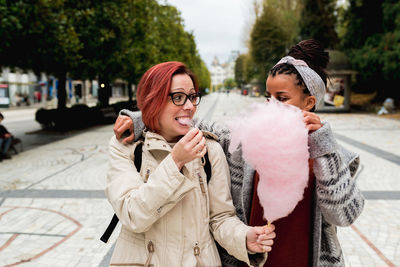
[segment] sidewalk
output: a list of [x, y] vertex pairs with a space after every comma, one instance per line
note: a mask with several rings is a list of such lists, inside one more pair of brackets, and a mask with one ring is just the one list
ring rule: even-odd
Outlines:
[[[24, 266], [107, 266], [119, 229], [115, 230], [108, 244], [102, 243], [99, 238], [107, 226], [113, 214], [111, 207], [105, 198], [103, 190], [105, 186], [108, 165], [107, 152], [108, 142], [113, 134], [111, 125], [90, 128], [86, 132], [21, 153], [0, 164], [0, 266], [13, 266], [17, 264]], [[400, 121], [363, 114], [319, 114], [323, 118], [330, 122], [340, 144], [361, 156], [361, 167], [357, 177], [359, 186], [367, 198], [366, 205], [363, 213], [353, 226], [338, 229], [338, 234], [345, 256], [346, 266], [353, 267], [376, 266], [400, 266]], [[263, 101], [263, 98], [253, 98], [232, 94], [228, 95], [216, 93], [203, 98], [196, 117], [223, 123], [247, 108], [254, 101]]]

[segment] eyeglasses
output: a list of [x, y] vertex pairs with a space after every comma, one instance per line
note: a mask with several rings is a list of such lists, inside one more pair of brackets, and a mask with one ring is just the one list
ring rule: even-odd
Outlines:
[[169, 94], [173, 103], [177, 106], [183, 106], [186, 102], [189, 99], [193, 106], [197, 106], [200, 102], [201, 98], [201, 94], [199, 93], [195, 93], [187, 95], [186, 93], [180, 92], [174, 92]]

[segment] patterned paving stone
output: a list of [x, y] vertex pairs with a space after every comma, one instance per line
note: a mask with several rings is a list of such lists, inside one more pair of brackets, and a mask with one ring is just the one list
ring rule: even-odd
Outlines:
[[[108, 142], [112, 134], [112, 125], [91, 128], [83, 133], [18, 154], [9, 161], [3, 161], [0, 166], [0, 266], [28, 260], [20, 266], [106, 266], [120, 226], [116, 229], [107, 245], [98, 240], [108, 224], [113, 212], [108, 202], [100, 193], [104, 189], [106, 173], [108, 167], [107, 150]], [[400, 192], [400, 165], [379, 156], [378, 149], [400, 157], [400, 122], [364, 114], [319, 114], [330, 123], [335, 132], [345, 137], [376, 149], [368, 151], [354, 143], [338, 140], [340, 144], [360, 155], [362, 165], [357, 179], [361, 189], [370, 192], [377, 192], [377, 199], [368, 199], [363, 213], [352, 227], [338, 228], [338, 237], [344, 251], [346, 266], [354, 267], [365, 266], [400, 266], [400, 204], [396, 194], [392, 200], [385, 199], [386, 192]], [[253, 102], [263, 102], [263, 98], [246, 97], [234, 94], [213, 94], [203, 98], [196, 116], [223, 124], [250, 107]], [[17, 197], [25, 192], [28, 197]], [[4, 199], [5, 191], [11, 196]]]

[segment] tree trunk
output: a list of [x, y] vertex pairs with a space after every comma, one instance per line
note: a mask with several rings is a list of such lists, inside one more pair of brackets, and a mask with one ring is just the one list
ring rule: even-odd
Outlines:
[[129, 82], [127, 87], [128, 93], [128, 100], [131, 105], [133, 103], [133, 99], [132, 84], [130, 83]]
[[86, 92], [87, 94], [86, 80], [83, 80], [82, 92], [83, 102], [85, 105], [86, 103]]
[[111, 96], [112, 89], [111, 85], [109, 81], [100, 77], [99, 79], [98, 98], [99, 105], [103, 107], [109, 106], [109, 99]]
[[66, 107], [66, 73], [60, 73], [57, 75], [58, 81], [58, 86], [57, 91], [58, 103], [57, 108], [60, 109], [65, 109]]

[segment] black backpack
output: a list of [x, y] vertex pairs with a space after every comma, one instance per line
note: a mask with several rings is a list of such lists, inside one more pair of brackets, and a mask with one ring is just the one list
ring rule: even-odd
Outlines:
[[[107, 228], [101, 237], [100, 240], [104, 242], [105, 243], [107, 243], [109, 238], [114, 230], [119, 220], [119, 219], [115, 213], [114, 214]], [[142, 160], [142, 143], [139, 143], [136, 147], [134, 153], [135, 157], [134, 158], [134, 163], [136, 168], [138, 172], [140, 172]], [[204, 168], [207, 178], [207, 185], [211, 177], [211, 165], [208, 156], [208, 152], [204, 155], [205, 163]]]

